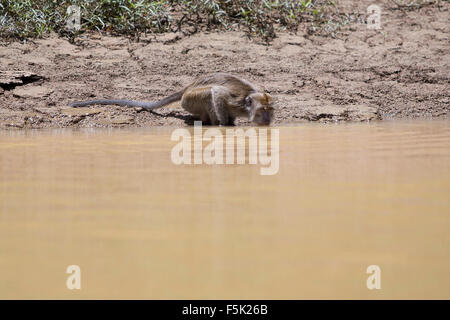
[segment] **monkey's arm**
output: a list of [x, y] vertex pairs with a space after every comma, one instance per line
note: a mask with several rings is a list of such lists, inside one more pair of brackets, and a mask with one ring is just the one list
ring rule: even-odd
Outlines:
[[[212, 98], [212, 105], [216, 114], [216, 116], [220, 125], [229, 125], [231, 117], [228, 107], [227, 102], [230, 98], [229, 89], [223, 86], [214, 86], [211, 88]], [[234, 119], [232, 122], [234, 123]]]
[[183, 94], [184, 90], [179, 92], [178, 92], [167, 97], [157, 102], [148, 102], [129, 100], [106, 99], [104, 100], [95, 100], [76, 102], [69, 104], [69, 106], [74, 107], [80, 107], [98, 104], [101, 105], [115, 105], [133, 107], [139, 107], [143, 108], [147, 110], [152, 110], [163, 107], [173, 102], [180, 100]]

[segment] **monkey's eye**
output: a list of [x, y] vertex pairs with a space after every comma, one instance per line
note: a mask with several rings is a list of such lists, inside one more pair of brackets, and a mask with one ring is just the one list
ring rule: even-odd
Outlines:
[[250, 106], [252, 104], [252, 100], [250, 96], [249, 96], [247, 97], [246, 97], [245, 101], [245, 105], [248, 106]]

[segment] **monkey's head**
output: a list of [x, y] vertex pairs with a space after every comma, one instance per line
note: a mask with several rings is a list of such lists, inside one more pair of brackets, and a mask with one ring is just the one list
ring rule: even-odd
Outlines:
[[251, 94], [246, 97], [245, 102], [245, 107], [247, 111], [249, 116], [249, 120], [253, 122], [258, 125], [270, 125], [271, 121], [273, 117], [273, 113], [274, 109], [272, 105], [273, 101], [272, 97], [266, 93], [257, 92]]

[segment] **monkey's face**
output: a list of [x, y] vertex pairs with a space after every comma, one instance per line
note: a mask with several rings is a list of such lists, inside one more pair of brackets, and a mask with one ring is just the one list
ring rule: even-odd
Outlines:
[[247, 110], [249, 115], [249, 120], [253, 122], [258, 125], [270, 125], [273, 117], [273, 113], [274, 109], [272, 105], [273, 101], [272, 97], [266, 93], [253, 93], [247, 97], [245, 101]]

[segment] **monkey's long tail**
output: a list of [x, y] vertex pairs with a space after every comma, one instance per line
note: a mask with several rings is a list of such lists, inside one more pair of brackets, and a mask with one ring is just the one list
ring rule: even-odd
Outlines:
[[167, 97], [159, 101], [155, 102], [150, 102], [127, 100], [119, 100], [113, 99], [99, 100], [95, 100], [76, 102], [69, 104], [69, 106], [74, 107], [81, 107], [85, 106], [98, 104], [99, 105], [116, 105], [132, 107], [139, 107], [143, 108], [147, 110], [152, 110], [163, 107], [173, 102], [180, 100], [185, 90], [182, 90]]

